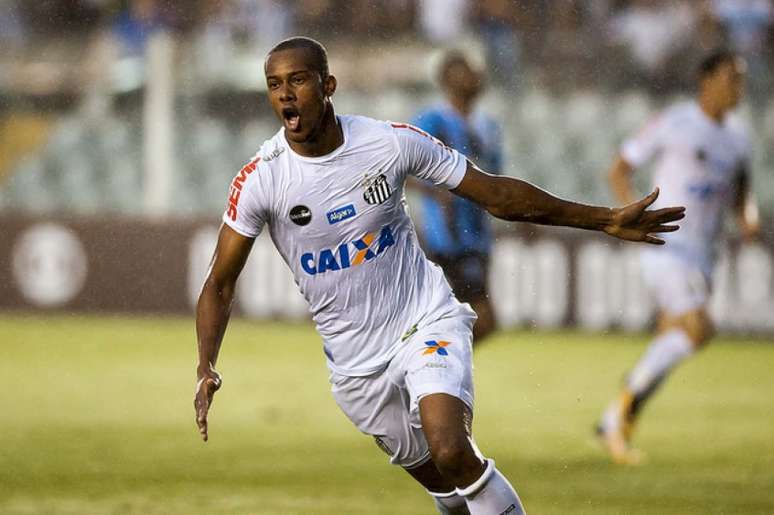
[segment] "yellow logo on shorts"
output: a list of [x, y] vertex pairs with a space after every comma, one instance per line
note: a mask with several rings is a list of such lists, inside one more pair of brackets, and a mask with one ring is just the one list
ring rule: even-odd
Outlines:
[[424, 350], [423, 355], [427, 355], [437, 353], [438, 355], [447, 356], [449, 352], [444, 348], [451, 344], [450, 342], [444, 341], [438, 341], [433, 340], [429, 341], [424, 342], [428, 348]]

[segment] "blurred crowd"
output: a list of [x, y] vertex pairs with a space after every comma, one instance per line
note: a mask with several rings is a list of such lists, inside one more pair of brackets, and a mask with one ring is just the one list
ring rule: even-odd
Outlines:
[[606, 167], [622, 137], [643, 123], [653, 110], [695, 86], [696, 62], [711, 49], [728, 46], [746, 57], [749, 67], [748, 101], [742, 110], [754, 127], [757, 178], [762, 204], [774, 216], [774, 212], [774, 100], [771, 96], [774, 46], [774, 0], [0, 0], [0, 210], [39, 211], [67, 210], [89, 213], [101, 210], [135, 214], [142, 211], [149, 147], [149, 110], [151, 92], [163, 92], [174, 136], [165, 147], [173, 149], [176, 204], [193, 213], [222, 209], [222, 195], [214, 195], [261, 141], [277, 130], [263, 95], [262, 64], [266, 52], [283, 37], [302, 34], [318, 38], [330, 49], [331, 67], [342, 85], [335, 99], [340, 110], [386, 119], [409, 120], [418, 106], [434, 101], [437, 90], [432, 81], [435, 49], [462, 47], [487, 62], [491, 87], [483, 101], [489, 111], [501, 114], [513, 173], [565, 195], [605, 202], [607, 193], [597, 173]]
[[691, 81], [694, 62], [707, 50], [728, 45], [748, 58], [751, 78], [755, 84], [768, 84], [774, 45], [774, 7], [771, 0], [213, 0], [48, 0], [42, 1], [0, 0], [0, 58], [32, 52], [61, 52], [74, 46], [75, 61], [84, 61], [82, 47], [97, 38], [110, 39], [115, 57], [142, 55], [150, 35], [165, 29], [195, 46], [204, 68], [217, 68], [245, 51], [260, 56], [275, 42], [289, 35], [304, 34], [319, 38], [331, 47], [366, 48], [419, 44], [439, 46], [478, 44], [484, 49], [494, 82], [517, 89], [526, 80], [540, 81], [540, 86], [561, 90], [586, 86], [615, 88], [644, 87], [657, 92], [683, 87]]

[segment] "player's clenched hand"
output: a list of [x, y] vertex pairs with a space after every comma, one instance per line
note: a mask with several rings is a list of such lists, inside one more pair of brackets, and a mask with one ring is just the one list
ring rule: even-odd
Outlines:
[[658, 188], [649, 195], [638, 201], [623, 207], [613, 209], [611, 222], [603, 228], [607, 234], [622, 239], [632, 241], [641, 241], [659, 245], [664, 244], [664, 240], [654, 235], [654, 233], [672, 232], [679, 229], [679, 225], [669, 224], [684, 218], [685, 207], [672, 207], [655, 210], [646, 209], [658, 198], [659, 192]]
[[212, 404], [214, 394], [222, 385], [221, 375], [211, 368], [202, 373], [200, 371], [195, 394], [194, 404], [196, 415], [196, 422], [202, 438], [205, 442], [208, 440], [208, 424], [207, 420], [209, 408]]

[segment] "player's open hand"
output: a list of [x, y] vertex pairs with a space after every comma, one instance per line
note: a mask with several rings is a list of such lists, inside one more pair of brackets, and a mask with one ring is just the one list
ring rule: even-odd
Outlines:
[[659, 192], [658, 187], [649, 195], [638, 201], [623, 207], [613, 209], [612, 220], [604, 229], [607, 234], [622, 239], [630, 241], [640, 241], [660, 245], [665, 244], [664, 240], [653, 234], [658, 233], [672, 232], [678, 230], [679, 226], [670, 223], [684, 218], [685, 207], [673, 207], [651, 210], [646, 209], [658, 198]]
[[214, 394], [222, 385], [221, 375], [211, 368], [205, 372], [200, 373], [196, 388], [194, 404], [196, 415], [196, 422], [203, 441], [208, 441], [208, 412], [212, 404]]

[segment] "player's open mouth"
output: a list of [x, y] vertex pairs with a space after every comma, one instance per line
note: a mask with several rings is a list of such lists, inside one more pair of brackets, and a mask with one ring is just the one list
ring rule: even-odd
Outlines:
[[296, 107], [286, 107], [282, 109], [282, 115], [285, 125], [286, 129], [292, 131], [296, 131], [299, 129], [300, 121], [300, 116]]

